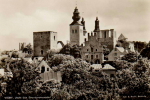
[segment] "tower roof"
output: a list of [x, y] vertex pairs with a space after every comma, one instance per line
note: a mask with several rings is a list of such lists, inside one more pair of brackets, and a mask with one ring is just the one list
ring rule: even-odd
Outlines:
[[83, 25], [79, 22], [80, 18], [79, 14], [80, 14], [77, 7], [74, 9], [72, 20], [73, 18], [73, 22], [69, 25]]
[[95, 22], [95, 27], [94, 32], [99, 32], [100, 31], [99, 26], [99, 21], [97, 16]]
[[121, 32], [121, 34], [118, 38], [118, 40], [126, 40], [127, 39]]
[[85, 22], [83, 17], [82, 16], [82, 21], [81, 22], [83, 26], [83, 30], [86, 31], [85, 26]]

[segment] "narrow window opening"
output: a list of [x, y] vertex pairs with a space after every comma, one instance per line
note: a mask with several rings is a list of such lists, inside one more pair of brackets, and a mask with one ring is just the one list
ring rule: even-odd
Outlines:
[[93, 55], [91, 55], [91, 59], [93, 59]]
[[46, 67], [42, 66], [41, 71], [41, 73], [44, 73], [45, 72], [45, 68]]
[[49, 68], [47, 68], [47, 71], [49, 71]]
[[55, 41], [55, 37], [54, 35], [54, 39]]
[[104, 38], [106, 38], [106, 30], [104, 33]]
[[41, 55], [43, 55], [43, 50], [41, 50]]
[[77, 33], [77, 30], [75, 30], [75, 33]]
[[91, 52], [93, 52], [93, 48], [91, 48]]

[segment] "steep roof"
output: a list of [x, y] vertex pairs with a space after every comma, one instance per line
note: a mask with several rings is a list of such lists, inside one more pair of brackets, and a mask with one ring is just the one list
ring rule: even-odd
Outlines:
[[100, 64], [92, 64], [91, 67], [95, 69], [101, 69], [102, 67], [102, 65]]
[[120, 52], [124, 52], [124, 48], [122, 47], [116, 47]]
[[113, 70], [117, 70], [115, 68], [108, 64], [105, 64], [103, 68], [101, 69], [106, 70], [110, 70], [108, 69]]
[[122, 33], [118, 38], [118, 40], [122, 40], [127, 39]]

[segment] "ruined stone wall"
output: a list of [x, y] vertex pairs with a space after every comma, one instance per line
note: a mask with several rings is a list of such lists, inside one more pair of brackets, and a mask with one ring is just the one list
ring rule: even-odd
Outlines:
[[33, 42], [34, 52], [34, 56], [38, 56], [36, 57], [41, 56], [45, 56], [47, 51], [50, 49], [56, 49], [57, 47], [57, 33], [56, 32], [48, 31], [45, 31], [41, 32], [33, 32]]
[[110, 50], [111, 51], [112, 51], [116, 44], [116, 31], [115, 33], [114, 29], [109, 29], [111, 30], [102, 30], [98, 33], [97, 34], [98, 41], [103, 45], [106, 45]]

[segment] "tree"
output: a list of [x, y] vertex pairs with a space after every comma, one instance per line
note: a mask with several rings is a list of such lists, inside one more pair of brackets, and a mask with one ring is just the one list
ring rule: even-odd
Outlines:
[[75, 58], [81, 58], [81, 53], [80, 55], [81, 47], [82, 46], [76, 45], [71, 46], [70, 44], [66, 44], [60, 51], [59, 53], [69, 55], [71, 55]]
[[125, 69], [119, 70], [117, 71], [116, 78], [117, 83], [119, 88], [119, 92], [120, 96], [138, 96], [145, 95], [145, 96], [147, 95], [148, 96], [149, 87], [148, 82], [149, 84], [148, 77], [148, 76], [146, 72], [148, 67], [148, 65], [144, 62], [140, 60], [138, 63], [133, 66], [130, 67]]
[[47, 59], [51, 57], [55, 54], [56, 54], [60, 51], [53, 49], [49, 50], [48, 50], [46, 55]]
[[138, 59], [138, 55], [137, 54], [133, 52], [130, 52], [126, 54], [120, 59], [130, 62], [136, 62]]
[[145, 42], [137, 41], [133, 41], [134, 43], [134, 47], [136, 51], [141, 52], [143, 48], [144, 49], [146, 47], [147, 43]]
[[53, 55], [50, 59], [49, 57], [48, 62], [50, 67], [57, 66], [60, 64], [64, 64], [62, 63], [69, 60], [71, 61], [74, 60], [74, 57], [68, 55], [62, 54], [57, 54]]
[[144, 49], [143, 48], [140, 54], [142, 57], [148, 57], [146, 58], [150, 59], [150, 41]]
[[108, 60], [108, 56], [107, 56], [110, 52], [110, 51], [105, 44], [104, 46], [103, 44], [103, 49], [104, 59]]
[[13, 74], [13, 78], [9, 81], [7, 83], [7, 94], [5, 95], [12, 96], [20, 96], [25, 95], [29, 96], [33, 95], [31, 96], [36, 96], [35, 91], [37, 86], [36, 81], [40, 79], [39, 73], [35, 70], [37, 68], [31, 65], [32, 64], [27, 63], [22, 60], [20, 61], [17, 60], [13, 62], [10, 62], [10, 68]]
[[[55, 63], [55, 68], [57, 68], [57, 70], [60, 70], [62, 74], [62, 84], [59, 88], [54, 91], [52, 98], [59, 99], [75, 99], [79, 100], [84, 99], [92, 99], [96, 98], [103, 99], [107, 97], [110, 98], [113, 96], [115, 96], [115, 93], [117, 93], [117, 89], [116, 85], [111, 85], [113, 84], [113, 80], [107, 75], [101, 71], [97, 72], [93, 70], [94, 71], [90, 71], [90, 64], [86, 62], [81, 59], [75, 59], [71, 56], [67, 55], [58, 54], [53, 56], [55, 56], [54, 59], [49, 60], [52, 61], [49, 63], [60, 62], [56, 64]], [[106, 96], [101, 96], [104, 95]], [[52, 63], [51, 65], [53, 65]]]

